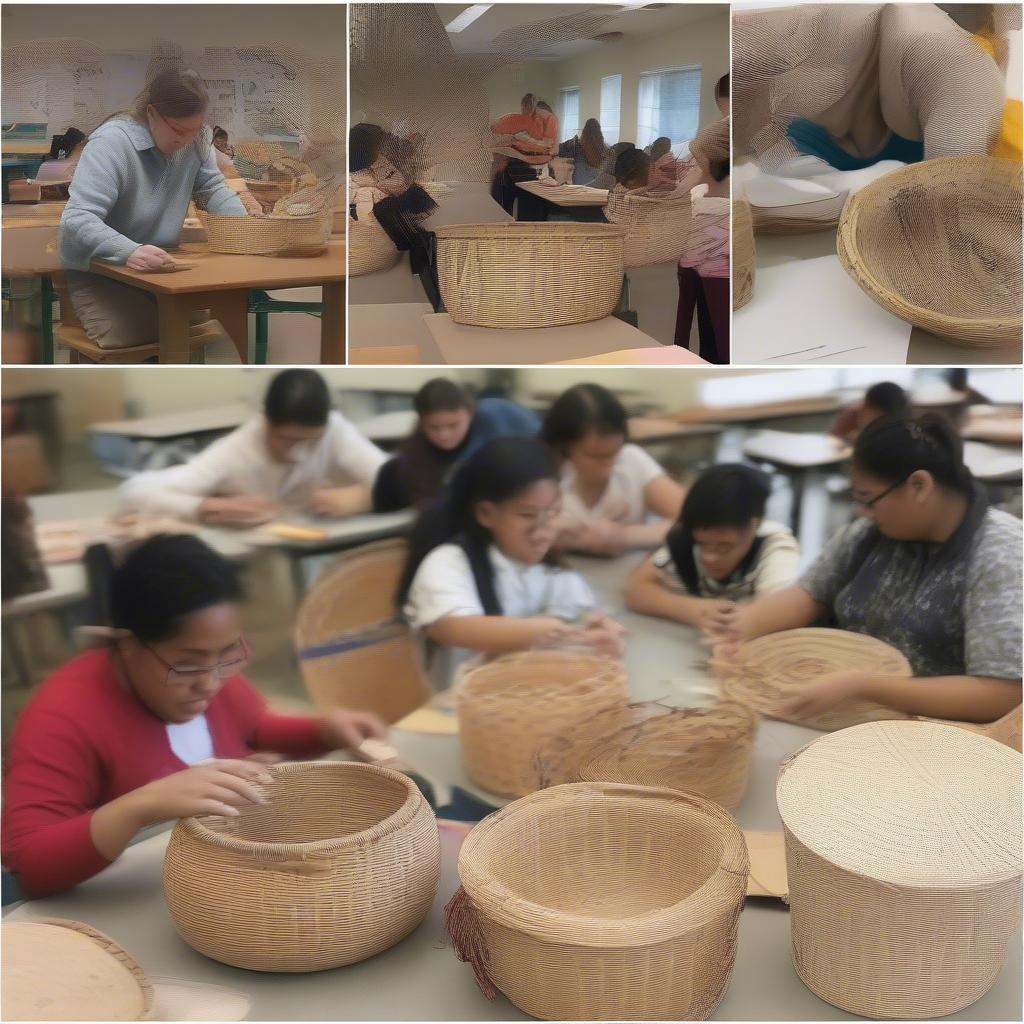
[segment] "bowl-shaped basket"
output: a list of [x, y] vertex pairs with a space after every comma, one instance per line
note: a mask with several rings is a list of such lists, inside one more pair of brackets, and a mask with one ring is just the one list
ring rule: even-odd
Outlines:
[[669, 262], [676, 263], [686, 251], [692, 222], [692, 202], [689, 194], [667, 198], [658, 198], [632, 193], [625, 193], [612, 189], [609, 193], [605, 213], [608, 221], [621, 227], [626, 231], [624, 255], [626, 268]]
[[917, 163], [882, 176], [850, 197], [840, 219], [836, 249], [846, 271], [873, 300], [897, 317], [933, 333], [971, 347], [1001, 346], [1020, 340], [1022, 329], [1022, 170], [1020, 162], [981, 156], [946, 157]]
[[450, 935], [459, 958], [471, 962], [482, 990], [490, 998], [499, 990], [525, 1012], [542, 1019], [632, 1019], [705, 1020], [715, 1010], [728, 984], [735, 957], [738, 920], [746, 889], [748, 862], [743, 836], [735, 821], [716, 804], [679, 791], [601, 783], [579, 783], [550, 788], [517, 801], [485, 819], [467, 836], [458, 859], [461, 888], [446, 909]]
[[330, 238], [332, 219], [331, 210], [325, 210], [305, 216], [287, 216], [269, 215], [262, 217], [215, 215], [199, 210], [199, 219], [206, 230], [209, 249], [214, 252], [242, 255], [283, 256], [315, 256], [326, 249]]
[[394, 243], [376, 220], [353, 220], [349, 218], [347, 229], [348, 276], [355, 277], [388, 269], [398, 262], [400, 254]]
[[172, 832], [165, 860], [165, 892], [170, 913], [180, 935], [201, 954], [233, 966], [268, 972], [301, 972], [328, 969], [360, 961], [393, 946], [421, 923], [436, 896], [440, 867], [440, 842], [435, 816], [420, 792], [405, 775], [381, 767], [343, 762], [321, 761], [270, 766], [273, 779], [269, 804], [249, 806], [236, 818], [206, 816], [182, 819]]
[[741, 308], [749, 302], [753, 294], [756, 268], [756, 256], [753, 221], [750, 204], [737, 198], [732, 205], [733, 214], [732, 227], [732, 250], [733, 310]]

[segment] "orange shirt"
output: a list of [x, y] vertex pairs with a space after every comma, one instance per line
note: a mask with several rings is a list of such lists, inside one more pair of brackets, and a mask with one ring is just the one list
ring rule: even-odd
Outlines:
[[[554, 140], [553, 133], [556, 129], [553, 124], [548, 124], [549, 119], [539, 112], [532, 115], [512, 113], [501, 116], [492, 126], [492, 131], [498, 134], [515, 135], [520, 132], [528, 134], [533, 140]], [[512, 139], [512, 148], [518, 152], [522, 161], [530, 164], [539, 165], [549, 162], [551, 153], [537, 144], [523, 139]], [[554, 118], [550, 116], [550, 121], [554, 123]]]

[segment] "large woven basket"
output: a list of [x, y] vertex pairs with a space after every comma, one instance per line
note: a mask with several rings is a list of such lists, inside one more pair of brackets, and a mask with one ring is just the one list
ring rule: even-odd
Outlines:
[[539, 754], [553, 738], [569, 733], [598, 711], [626, 704], [628, 688], [622, 663], [586, 654], [567, 651], [537, 651], [504, 656], [467, 672], [455, 695], [461, 745], [467, 773], [477, 785], [494, 794], [512, 797], [528, 794], [541, 787]]
[[199, 817], [184, 819], [174, 827], [166, 854], [164, 880], [169, 911], [180, 935], [201, 954], [233, 966], [269, 972], [301, 972], [328, 969], [362, 960], [395, 945], [425, 918], [436, 894], [440, 868], [440, 841], [435, 817], [421, 793], [404, 774], [375, 766], [343, 762], [323, 761], [270, 766], [273, 779], [268, 804], [249, 806], [237, 818]]
[[691, 199], [689, 194], [672, 198], [655, 198], [614, 190], [609, 192], [605, 213], [608, 221], [625, 228], [625, 266], [630, 268], [667, 262], [678, 262], [686, 250], [692, 220]]
[[547, 222], [531, 223], [451, 225], [436, 228], [438, 278], [443, 302], [454, 323], [501, 329], [521, 329], [567, 325], [601, 319], [611, 314], [620, 298], [623, 278], [623, 231], [614, 225], [591, 223]]
[[350, 218], [348, 222], [347, 247], [348, 259], [348, 276], [353, 277], [377, 272], [388, 269], [398, 262], [400, 254], [394, 243], [375, 219], [363, 220], [354, 220]]
[[754, 289], [756, 266], [756, 253], [752, 213], [750, 204], [743, 200], [735, 199], [732, 205], [733, 214], [732, 223], [732, 252], [733, 310], [741, 308], [750, 301]]
[[446, 909], [449, 931], [459, 958], [472, 964], [481, 988], [490, 999], [500, 990], [517, 1006], [538, 1019], [630, 1019], [707, 1020], [725, 992], [734, 964], [739, 916], [746, 890], [748, 860], [743, 836], [734, 820], [716, 804], [679, 791], [602, 783], [579, 783], [551, 788], [517, 801], [483, 820], [466, 838], [459, 857], [460, 889]]
[[814, 741], [783, 765], [776, 792], [785, 834], [794, 967], [805, 984], [820, 997], [842, 1009], [867, 1017], [911, 1019], [940, 1017], [972, 1004], [993, 985], [1021, 921], [1021, 756], [1007, 746], [960, 729], [926, 722], [867, 723]]
[[758, 716], [745, 705], [735, 702], [721, 702], [709, 708], [676, 709], [655, 703], [638, 703], [610, 708], [592, 717], [572, 730], [556, 736], [539, 755], [542, 781], [546, 786], [579, 781], [612, 782], [677, 789], [704, 797], [730, 810], [736, 809], [746, 790]]
[[898, 650], [883, 642], [863, 634], [836, 629], [802, 628], [767, 635], [742, 644], [736, 666], [718, 668], [720, 686], [727, 697], [745, 704], [766, 717], [778, 718], [813, 728], [832, 731], [867, 722], [910, 717], [902, 712], [865, 700], [846, 700], [821, 716], [810, 718], [782, 717], [777, 710], [781, 703], [799, 694], [803, 688], [827, 673], [857, 669], [908, 677], [913, 673], [908, 661]]
[[922, 719], [920, 720], [953, 726], [997, 741], [1019, 752], [1022, 752], [1022, 734], [1024, 734], [1024, 720], [1022, 720], [1022, 706], [1018, 705], [1004, 716], [990, 723], [980, 723], [935, 719]]
[[998, 346], [1021, 340], [1022, 327], [1022, 170], [1020, 162], [981, 156], [946, 157], [910, 165], [881, 177], [850, 197], [842, 213], [837, 236], [837, 251], [844, 268], [871, 298], [897, 317], [936, 334], [972, 347]]
[[215, 252], [246, 255], [285, 256], [313, 256], [325, 251], [330, 238], [332, 214], [329, 208], [307, 216], [287, 216], [269, 215], [262, 218], [216, 215], [199, 210], [199, 218], [207, 232], [209, 249]]

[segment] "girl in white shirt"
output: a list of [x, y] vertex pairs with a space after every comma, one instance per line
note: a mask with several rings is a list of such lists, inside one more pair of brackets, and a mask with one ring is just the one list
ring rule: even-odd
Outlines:
[[786, 527], [763, 519], [771, 487], [768, 476], [744, 464], [722, 464], [709, 468], [695, 481], [685, 499], [679, 519], [668, 534], [666, 544], [634, 570], [627, 585], [626, 602], [632, 610], [704, 628], [729, 619], [735, 610], [735, 602], [791, 585], [797, 579], [800, 553], [798, 541]]
[[621, 628], [595, 609], [595, 598], [581, 576], [559, 567], [551, 554], [560, 507], [557, 466], [548, 448], [532, 438], [502, 438], [489, 441], [458, 469], [443, 499], [422, 514], [413, 531], [409, 557], [399, 589], [398, 602], [407, 620], [431, 640], [444, 646], [491, 655], [541, 646], [577, 643], [614, 656], [621, 652]]
[[[285, 505], [327, 517], [341, 517], [370, 510], [370, 494], [377, 472], [386, 460], [385, 454], [359, 432], [345, 417], [330, 408], [330, 394], [322, 377], [314, 370], [292, 368], [275, 375], [268, 388], [263, 412], [203, 450], [186, 464], [137, 474], [120, 488], [124, 504], [151, 512], [224, 525], [253, 526], [274, 519]], [[329, 480], [339, 472], [354, 482], [341, 487]]]
[[653, 548], [662, 542], [671, 522], [679, 513], [685, 490], [667, 475], [661, 466], [643, 449], [628, 442], [628, 414], [617, 398], [599, 384], [584, 383], [565, 390], [548, 410], [540, 435], [562, 461], [562, 482], [563, 514], [557, 543], [562, 548], [597, 555], [614, 556], [636, 548]]

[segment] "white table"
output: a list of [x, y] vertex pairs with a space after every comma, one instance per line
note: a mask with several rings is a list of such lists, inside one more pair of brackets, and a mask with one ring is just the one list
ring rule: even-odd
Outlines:
[[415, 411], [411, 409], [384, 413], [356, 422], [355, 426], [366, 437], [383, 448], [393, 448], [412, 433], [415, 429], [418, 417]]
[[134, 440], [146, 440], [165, 441], [213, 433], [227, 432], [238, 427], [253, 415], [253, 408], [243, 403], [234, 403], [226, 405], [199, 408], [163, 415], [94, 423], [87, 428], [90, 433], [114, 435]]
[[489, 184], [484, 182], [466, 182], [462, 183], [451, 183], [451, 191], [442, 196], [436, 209], [424, 220], [421, 226], [428, 231], [433, 231], [438, 227], [456, 224], [509, 223], [513, 221], [513, 217], [509, 214], [491, 197]]
[[[419, 351], [415, 363], [427, 364], [439, 362], [439, 358], [431, 336], [424, 323], [424, 316], [433, 314], [433, 307], [425, 301], [399, 301], [389, 296], [388, 301], [372, 302], [361, 302], [353, 297], [352, 287], [353, 281], [350, 285], [349, 328], [348, 343], [349, 363], [354, 362], [353, 356], [358, 350], [363, 358], [371, 358], [375, 349], [396, 346], [413, 346]], [[423, 300], [423, 292], [417, 278], [411, 278], [419, 292], [418, 299]]]
[[603, 207], [608, 201], [608, 190], [593, 188], [589, 186], [566, 183], [547, 185], [541, 185], [538, 179], [516, 182], [518, 188], [551, 203], [558, 207], [570, 208], [575, 207]]
[[1017, 480], [1021, 478], [1024, 460], [1019, 449], [1000, 447], [976, 441], [965, 441], [964, 446], [964, 462], [976, 478], [984, 482], [993, 482]]

